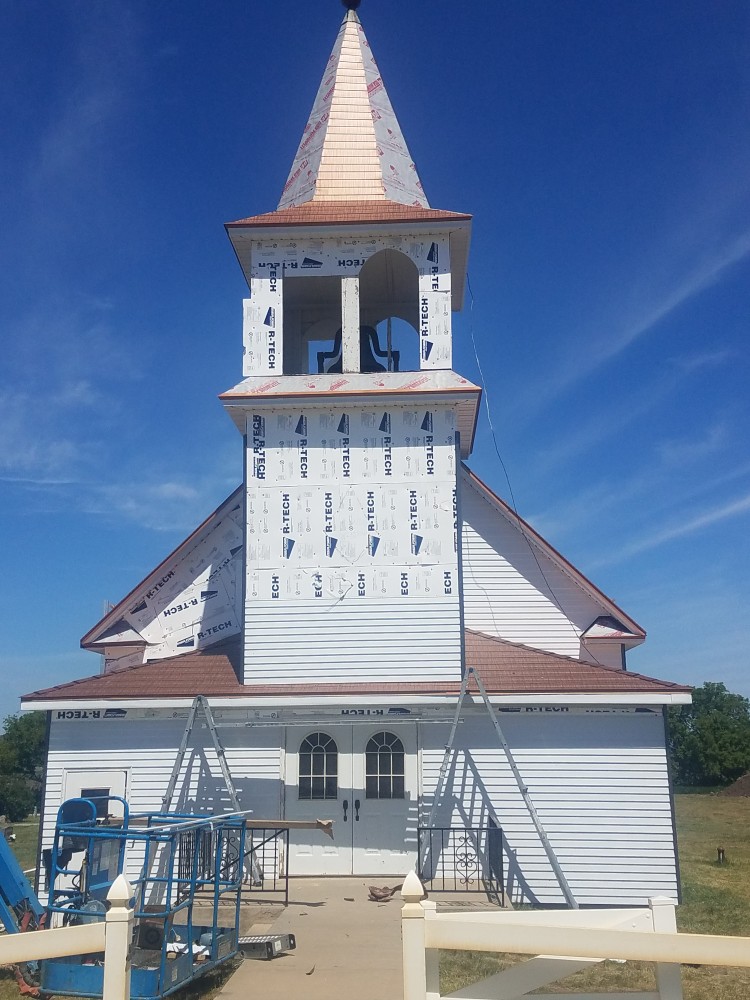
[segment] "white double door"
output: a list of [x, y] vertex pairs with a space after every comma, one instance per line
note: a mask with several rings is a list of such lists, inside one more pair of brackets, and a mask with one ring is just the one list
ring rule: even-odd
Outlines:
[[418, 805], [416, 727], [412, 722], [388, 726], [388, 717], [384, 716], [379, 722], [291, 728], [287, 729], [285, 800], [285, 816], [289, 819], [333, 819], [333, 842], [318, 830], [292, 830], [290, 836], [289, 875], [405, 875], [416, 863]]

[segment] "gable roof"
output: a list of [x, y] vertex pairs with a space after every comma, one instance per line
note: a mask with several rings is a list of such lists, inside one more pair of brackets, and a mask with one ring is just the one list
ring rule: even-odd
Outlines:
[[[114, 671], [39, 690], [23, 696], [22, 701], [28, 708], [39, 702], [142, 700], [192, 698], [199, 694], [212, 698], [247, 699], [291, 696], [382, 695], [459, 695], [459, 681], [304, 684], [284, 685], [243, 685], [238, 681], [236, 669], [242, 653], [239, 637], [233, 637], [207, 650], [192, 652]], [[477, 668], [489, 694], [498, 696], [511, 695], [662, 695], [690, 692], [689, 687], [614, 668], [588, 663], [466, 630], [466, 663]]]
[[605, 617], [609, 620], [616, 620], [627, 632], [628, 636], [637, 640], [630, 645], [636, 645], [645, 639], [646, 631], [632, 618], [623, 611], [619, 606], [573, 565], [547, 541], [504, 500], [496, 494], [466, 465], [462, 463], [462, 469], [470, 484], [504, 517], [519, 530], [531, 547], [535, 547], [578, 586], [594, 598], [607, 611], [607, 615], [601, 617], [596, 621], [600, 621]]
[[[80, 641], [84, 648], [96, 649], [106, 646], [133, 644], [146, 641], [137, 630], [132, 613], [134, 607], [143, 602], [146, 598], [178, 563], [183, 560], [210, 534], [221, 519], [241, 502], [242, 487], [238, 487], [215, 511], [124, 598], [115, 605]], [[582, 589], [594, 598], [605, 613], [594, 621], [581, 638], [595, 638], [603, 633], [596, 625], [611, 625], [615, 622], [626, 635], [622, 639], [632, 645], [642, 642], [646, 631], [639, 625], [569, 562], [470, 470], [467, 465], [462, 465], [463, 474], [472, 486], [511, 524], [524, 535], [530, 545], [534, 545]], [[218, 648], [216, 644], [205, 644], [208, 649]], [[159, 597], [149, 598], [150, 603], [157, 601]]]
[[[82, 638], [80, 643], [83, 648], [94, 649], [107, 645], [148, 642], [133, 626], [133, 612], [152, 603], [171, 571], [195, 549], [218, 525], [220, 521], [236, 510], [242, 501], [242, 486], [239, 486], [181, 543], [174, 549], [139, 583], [123, 598], [112, 607]], [[241, 553], [236, 548], [230, 548], [226, 555], [233, 557]]]

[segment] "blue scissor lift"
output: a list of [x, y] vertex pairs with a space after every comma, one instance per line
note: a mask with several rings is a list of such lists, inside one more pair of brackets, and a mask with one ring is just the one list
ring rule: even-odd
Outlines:
[[[148, 1000], [164, 997], [238, 953], [239, 919], [245, 848], [246, 812], [214, 817], [166, 813], [130, 814], [126, 801], [118, 797], [69, 799], [59, 808], [53, 846], [45, 858], [48, 904], [43, 908], [4, 841], [0, 837], [0, 917], [9, 932], [48, 926], [74, 925], [106, 919], [106, 895], [119, 873], [128, 875], [135, 892], [135, 929], [132, 953], [131, 997]], [[99, 998], [103, 990], [103, 954], [43, 960], [40, 964], [40, 986], [43, 994]]]

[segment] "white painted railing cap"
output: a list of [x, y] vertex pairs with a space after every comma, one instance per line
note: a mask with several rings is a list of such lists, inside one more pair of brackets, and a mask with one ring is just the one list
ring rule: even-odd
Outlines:
[[107, 899], [113, 907], [117, 906], [131, 908], [134, 904], [134, 893], [132, 887], [124, 875], [120, 873], [114, 881], [107, 895]]
[[420, 902], [424, 896], [424, 888], [419, 878], [413, 869], [407, 875], [402, 885], [401, 894], [404, 901], [410, 903]]

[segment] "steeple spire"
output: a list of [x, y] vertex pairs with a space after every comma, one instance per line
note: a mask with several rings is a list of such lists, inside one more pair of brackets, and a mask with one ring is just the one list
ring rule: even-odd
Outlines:
[[405, 141], [355, 9], [359, 5], [352, 0], [343, 0], [347, 10], [325, 71], [278, 207], [284, 209], [312, 201], [389, 201], [412, 206], [429, 207]]

